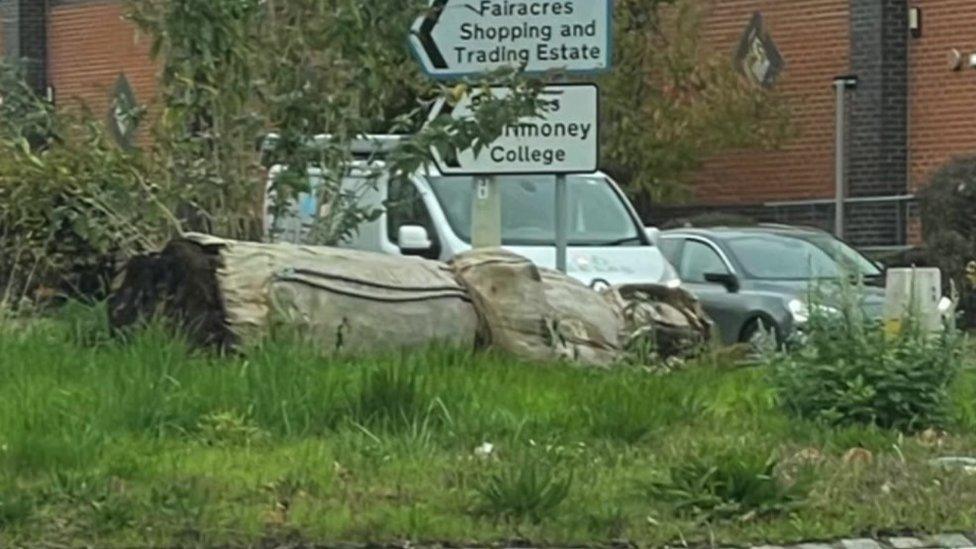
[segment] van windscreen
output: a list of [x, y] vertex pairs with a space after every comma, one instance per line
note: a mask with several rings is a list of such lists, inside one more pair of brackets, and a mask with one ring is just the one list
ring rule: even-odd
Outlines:
[[[569, 207], [569, 243], [574, 246], [638, 246], [643, 244], [638, 225], [618, 194], [603, 177], [567, 177]], [[555, 245], [555, 178], [551, 176], [507, 176], [498, 178], [502, 204], [502, 240], [505, 245], [550, 246]], [[474, 180], [470, 177], [431, 177], [430, 183], [456, 235], [467, 242], [471, 242], [472, 207]]]

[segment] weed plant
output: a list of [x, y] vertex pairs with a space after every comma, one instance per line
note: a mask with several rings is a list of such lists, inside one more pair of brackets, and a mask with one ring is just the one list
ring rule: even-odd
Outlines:
[[939, 333], [926, 332], [914, 311], [908, 311], [900, 331], [885, 330], [881, 322], [866, 313], [859, 287], [842, 283], [837, 308], [812, 305], [809, 322], [804, 328], [804, 341], [795, 352], [777, 354], [770, 358], [773, 385], [777, 388], [783, 406], [796, 416], [831, 425], [870, 425], [907, 432], [916, 432], [931, 428], [944, 429], [950, 422], [953, 414], [950, 388], [962, 367], [964, 339], [951, 325]]
[[805, 496], [803, 486], [795, 483], [791, 485], [777, 477], [776, 470], [778, 463], [776, 456], [750, 447], [733, 451], [713, 451], [693, 456], [686, 461], [675, 465], [669, 470], [665, 479], [652, 481], [648, 485], [648, 491], [651, 497], [670, 503], [676, 513], [707, 521], [736, 519], [740, 520], [767, 517], [771, 515], [785, 514], [796, 508]]
[[480, 511], [496, 519], [501, 519], [518, 524], [527, 521], [537, 524], [553, 515], [558, 507], [567, 499], [573, 483], [572, 473], [561, 472], [558, 465], [528, 454], [524, 454], [511, 462], [499, 467], [484, 480], [477, 490], [481, 500]]

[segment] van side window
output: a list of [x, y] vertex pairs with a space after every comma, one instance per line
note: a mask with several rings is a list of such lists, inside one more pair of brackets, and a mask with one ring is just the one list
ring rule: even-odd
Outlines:
[[419, 191], [413, 183], [409, 181], [396, 182], [392, 180], [389, 185], [388, 199], [386, 204], [387, 232], [389, 241], [399, 246], [399, 233], [400, 227], [410, 225], [422, 226], [426, 229], [429, 237], [433, 243], [432, 249], [420, 255], [429, 259], [436, 259], [440, 257], [441, 248], [434, 223]]

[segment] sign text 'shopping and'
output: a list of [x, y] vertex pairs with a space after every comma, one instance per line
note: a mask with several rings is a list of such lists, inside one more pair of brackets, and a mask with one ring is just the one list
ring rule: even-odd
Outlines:
[[416, 22], [411, 37], [412, 46], [426, 72], [433, 77], [448, 78], [480, 74], [503, 68], [524, 67], [526, 73], [535, 74], [563, 70], [569, 73], [593, 73], [608, 70], [611, 64], [611, 0], [434, 0], [429, 14]]

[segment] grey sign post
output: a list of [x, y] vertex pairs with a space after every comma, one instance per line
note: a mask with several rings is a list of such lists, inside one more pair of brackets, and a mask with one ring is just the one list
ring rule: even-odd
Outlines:
[[564, 273], [568, 272], [568, 219], [569, 213], [568, 192], [566, 178], [565, 174], [561, 174], [556, 177], [555, 200], [555, 224], [556, 266], [557, 270]]
[[502, 245], [501, 206], [501, 195], [497, 179], [490, 176], [474, 177], [474, 199], [472, 203], [472, 247], [477, 248], [498, 247]]
[[834, 84], [836, 99], [835, 158], [836, 165], [835, 170], [835, 236], [841, 239], [845, 238], [846, 224], [847, 182], [846, 134], [847, 136], [846, 119], [847, 113], [846, 102], [848, 91], [857, 88], [858, 78], [852, 75], [835, 77]]

